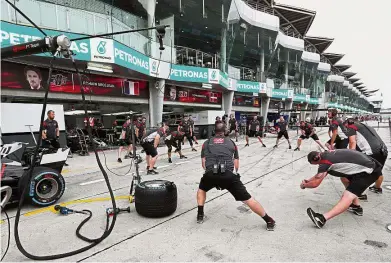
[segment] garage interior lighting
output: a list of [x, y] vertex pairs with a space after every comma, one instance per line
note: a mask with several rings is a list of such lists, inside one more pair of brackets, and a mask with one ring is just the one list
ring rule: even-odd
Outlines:
[[109, 73], [113, 73], [113, 70], [111, 65], [109, 65], [97, 63], [88, 62], [87, 65], [87, 69], [90, 70], [101, 72]]
[[[75, 110], [71, 111], [66, 111], [65, 110], [64, 115], [68, 116], [79, 115], [84, 115], [85, 113], [85, 111], [83, 110]], [[89, 114], [98, 114], [101, 112], [99, 111], [88, 111]]]
[[135, 115], [135, 114], [139, 115], [143, 115], [143, 113], [137, 112], [129, 111], [127, 112], [123, 112], [111, 113], [101, 114], [104, 116], [112, 116], [127, 115]]

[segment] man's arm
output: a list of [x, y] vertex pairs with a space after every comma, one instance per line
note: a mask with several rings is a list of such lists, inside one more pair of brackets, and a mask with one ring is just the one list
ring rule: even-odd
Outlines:
[[157, 134], [154, 140], [154, 148], [157, 148], [159, 144], [160, 140], [160, 136], [161, 135]]
[[202, 159], [202, 167], [205, 171], [206, 169], [205, 162], [206, 164], [206, 159], [204, 156]]
[[127, 132], [123, 130], [121, 133], [120, 138], [121, 139], [125, 139], [126, 133]]
[[357, 142], [356, 139], [356, 135], [351, 135], [353, 136], [349, 136], [349, 149], [356, 150], [356, 146]]
[[139, 129], [136, 125], [135, 130], [136, 138], [139, 138]]
[[337, 129], [335, 129], [332, 133], [332, 135], [330, 145], [331, 149], [334, 149], [334, 144], [337, 137]]
[[320, 185], [323, 180], [327, 175], [329, 173], [325, 172], [322, 172], [324, 173], [319, 173], [307, 180], [303, 180], [300, 186], [302, 189], [309, 188], [316, 188]]
[[56, 124], [56, 137], [59, 137], [60, 136], [60, 132], [59, 127], [57, 121]]

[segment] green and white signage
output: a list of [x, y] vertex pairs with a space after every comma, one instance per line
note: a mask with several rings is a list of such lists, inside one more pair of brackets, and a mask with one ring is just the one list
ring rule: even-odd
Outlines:
[[293, 97], [293, 90], [291, 89], [272, 89], [271, 97], [273, 98], [284, 99], [292, 99]]
[[294, 94], [293, 99], [294, 102], [306, 103], [310, 101], [310, 96], [305, 94]]

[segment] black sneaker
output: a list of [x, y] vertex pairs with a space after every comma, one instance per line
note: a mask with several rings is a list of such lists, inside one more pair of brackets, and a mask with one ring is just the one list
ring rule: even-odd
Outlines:
[[273, 222], [267, 222], [266, 230], [269, 231], [274, 231], [274, 230], [276, 226], [276, 225], [275, 221], [271, 221]]
[[368, 198], [366, 194], [364, 194], [358, 197], [358, 199], [362, 201], [368, 201]]
[[273, 145], [273, 148], [277, 148], [278, 146], [279, 145], [275, 145], [274, 147]]
[[204, 221], [204, 215], [202, 214], [197, 214], [197, 222], [198, 224], [202, 224]]
[[[147, 166], [147, 170], [149, 170], [149, 166]], [[153, 167], [153, 169], [157, 169], [157, 167]]]
[[192, 148], [192, 151], [198, 151], [194, 148]]
[[195, 141], [195, 144], [198, 145], [198, 141]]
[[170, 157], [168, 160], [169, 163], [172, 163], [172, 161]]
[[248, 142], [245, 146], [245, 147], [249, 146]]
[[64, 166], [69, 166], [69, 164], [65, 163], [64, 162]]
[[300, 148], [297, 147], [293, 150], [296, 151], [300, 151]]
[[183, 155], [179, 157], [181, 158], [179, 159], [187, 159], [187, 157]]
[[319, 230], [321, 228], [325, 225], [326, 221], [326, 220], [322, 214], [316, 213], [310, 208], [308, 208], [307, 211], [307, 213], [310, 218], [317, 228], [318, 226]]
[[122, 159], [120, 158], [118, 158], [117, 161], [118, 163], [122, 163]]
[[347, 209], [350, 211], [359, 216], [363, 216], [363, 208], [360, 206], [354, 206], [353, 204]]
[[147, 175], [154, 175], [159, 174], [157, 171], [153, 170], [148, 170], [147, 173]]
[[133, 158], [133, 154], [131, 153], [127, 154], [129, 155], [125, 155], [124, 159], [128, 159]]
[[266, 147], [266, 145], [264, 144], [261, 145], [264, 147]]
[[369, 190], [373, 192], [378, 194], [382, 194], [382, 188], [378, 188], [374, 186], [370, 186], [372, 187], [369, 187]]
[[238, 139], [236, 139], [236, 142], [238, 142]]
[[289, 149], [292, 149], [291, 145], [289, 145]]

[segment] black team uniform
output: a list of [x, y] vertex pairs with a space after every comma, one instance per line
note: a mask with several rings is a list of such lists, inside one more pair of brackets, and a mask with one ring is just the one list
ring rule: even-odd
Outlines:
[[237, 135], [238, 131], [237, 122], [235, 118], [230, 118], [229, 121], [229, 134], [231, 134], [234, 130], [235, 134], [236, 142], [238, 142]]
[[[233, 173], [235, 166], [233, 161], [239, 159], [238, 149], [235, 143], [230, 139], [221, 134], [222, 135], [217, 135], [204, 142], [202, 147], [201, 158], [205, 158], [205, 172], [200, 182], [197, 195], [198, 207], [197, 222], [202, 224], [204, 217], [204, 205], [207, 192], [213, 188], [220, 190], [227, 190], [232, 194], [236, 201], [242, 201], [249, 205], [252, 210], [256, 203], [260, 206], [251, 196], [247, 191], [246, 188], [241, 181], [239, 174]], [[267, 224], [267, 230], [274, 230], [275, 225], [275, 221], [264, 212], [262, 216], [258, 211], [257, 213], [264, 219]], [[220, 165], [223, 164], [224, 168]]]
[[[259, 123], [258, 119], [251, 119], [249, 123], [249, 128], [247, 136], [247, 142], [245, 146], [249, 146], [248, 137], [257, 137], [258, 139], [261, 143], [263, 147], [267, 147], [266, 146], [263, 142], [260, 136], [260, 132], [259, 129], [261, 128], [260, 125], [260, 121]], [[258, 129], [257, 128], [258, 126]]]
[[190, 121], [191, 120], [182, 120], [182, 122], [178, 125], [180, 126], [180, 130], [185, 133], [184, 137], [186, 137], [189, 142], [190, 145], [192, 149], [192, 151], [197, 151], [193, 146], [193, 142], [192, 133], [191, 128], [192, 130], [192, 125]]
[[[385, 144], [375, 130], [371, 127], [363, 123], [357, 121], [349, 120], [348, 121], [346, 126], [348, 130], [349, 141], [355, 143], [356, 145], [355, 149], [367, 155], [376, 160], [383, 166], [384, 166], [388, 156], [388, 150]], [[370, 190], [376, 193], [382, 193], [381, 184], [383, 180], [383, 176], [381, 175], [379, 183], [377, 181], [378, 187], [374, 186], [369, 187], [369, 191]], [[368, 196], [364, 195], [359, 198], [362, 200], [366, 200]], [[351, 149], [355, 146], [350, 143], [349, 148]]]
[[180, 159], [188, 158], [181, 153], [181, 148], [182, 142], [184, 138], [184, 134], [180, 132], [176, 131], [172, 131], [165, 139], [165, 143], [168, 149], [168, 162], [171, 163], [172, 163], [171, 157], [172, 147], [176, 148], [175, 152], [178, 152], [180, 156]]
[[278, 146], [278, 141], [284, 136], [286, 140], [287, 140], [289, 145], [289, 149], [291, 149], [291, 145], [290, 143], [289, 136], [287, 128], [288, 124], [285, 120], [281, 121], [281, 119], [277, 124], [278, 130], [278, 134], [276, 144], [274, 147], [275, 148], [279, 147]]
[[43, 127], [45, 131], [46, 129], [46, 139], [42, 140], [42, 146], [43, 148], [47, 148], [54, 147], [52, 148], [57, 149], [61, 148], [59, 141], [59, 139], [57, 136], [56, 131], [59, 127], [58, 123], [55, 119], [51, 120], [48, 118], [43, 123]]
[[[348, 132], [347, 128], [344, 124], [341, 118], [340, 118], [336, 116], [332, 118], [332, 119], [330, 127], [332, 132], [335, 133], [333, 132], [337, 131], [337, 136], [334, 142], [335, 144], [335, 148], [338, 149], [345, 149], [347, 148], [349, 143], [348, 138]], [[331, 143], [331, 139], [326, 143], [330, 144], [333, 148], [333, 144], [332, 146]]]

